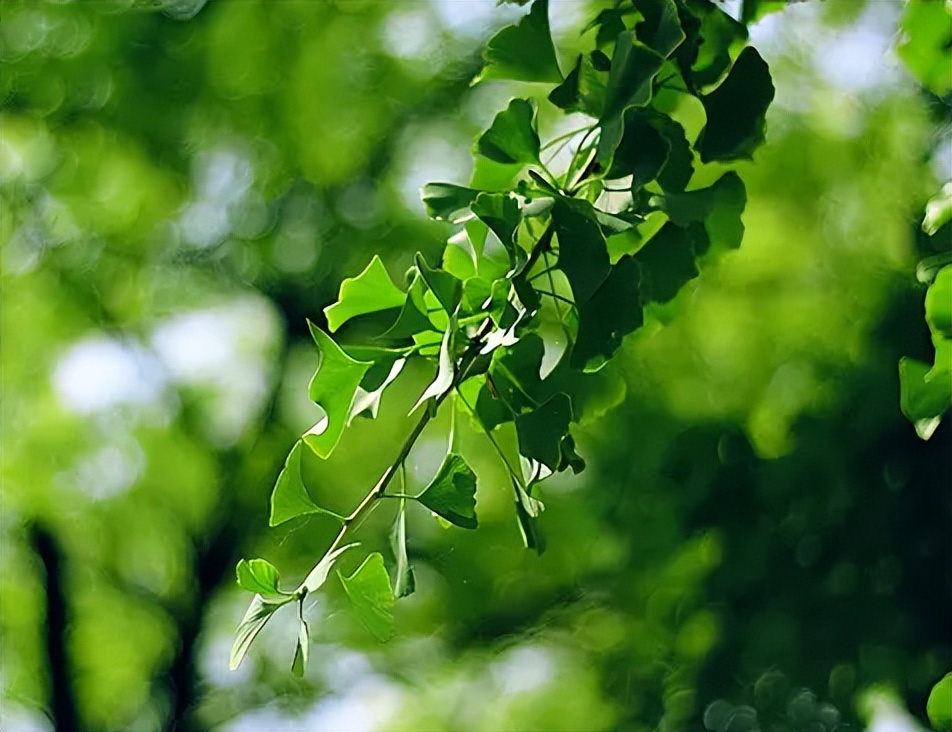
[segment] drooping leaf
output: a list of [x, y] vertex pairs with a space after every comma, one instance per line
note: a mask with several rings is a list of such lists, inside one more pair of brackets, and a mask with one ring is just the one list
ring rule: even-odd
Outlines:
[[595, 371], [605, 365], [621, 344], [623, 337], [641, 326], [643, 321], [640, 297], [640, 266], [637, 260], [630, 256], [626, 256], [613, 266], [608, 277], [591, 298], [578, 307], [579, 317], [578, 336], [572, 352], [572, 367]]
[[398, 358], [390, 363], [390, 367], [383, 381], [375, 389], [367, 390], [360, 386], [357, 391], [347, 423], [348, 427], [356, 416], [369, 412], [371, 419], [376, 419], [383, 394], [387, 387], [394, 382], [401, 372], [406, 363], [406, 358]]
[[664, 56], [637, 40], [634, 32], [626, 31], [618, 35], [612, 60], [606, 93], [605, 106], [602, 117], [603, 121], [619, 116], [627, 106], [645, 106], [650, 102], [652, 94], [651, 82], [664, 65]]
[[280, 602], [268, 602], [259, 595], [255, 595], [236, 631], [236, 635], [230, 655], [229, 667], [232, 671], [238, 668], [254, 640], [277, 609], [291, 601], [293, 597], [288, 597]]
[[266, 597], [287, 594], [281, 592], [278, 586], [280, 577], [277, 569], [266, 560], [258, 558], [249, 560], [240, 560], [236, 568], [237, 581], [242, 588], [253, 593]]
[[431, 268], [421, 253], [417, 253], [415, 257], [415, 263], [427, 287], [435, 296], [444, 310], [449, 316], [454, 314], [462, 296], [462, 282], [458, 279], [444, 270]]
[[319, 589], [326, 581], [333, 566], [337, 559], [345, 552], [359, 545], [359, 543], [355, 542], [338, 548], [328, 553], [314, 566], [305, 579], [297, 589], [294, 594], [300, 595], [304, 593], [312, 593]]
[[527, 261], [527, 253], [516, 243], [516, 232], [521, 220], [521, 214], [517, 201], [508, 194], [481, 194], [472, 205], [472, 212], [491, 229], [508, 253], [510, 264], [510, 269], [518, 269]]
[[385, 642], [391, 639], [393, 632], [393, 613], [394, 597], [382, 555], [377, 552], [371, 553], [351, 576], [347, 577], [338, 571], [339, 578], [359, 620], [378, 641]]
[[678, 13], [678, 8], [673, 0], [634, 0], [634, 6], [644, 18], [635, 27], [637, 38], [648, 47], [665, 57], [669, 56], [679, 47], [686, 37]]
[[450, 453], [446, 457], [436, 475], [416, 500], [436, 514], [453, 524], [462, 528], [475, 529], [478, 525], [475, 509], [476, 475], [463, 458], [458, 454]]
[[568, 432], [569, 425], [572, 419], [572, 412], [570, 399], [565, 393], [558, 393], [532, 411], [515, 417], [515, 424], [517, 429], [520, 454], [529, 459], [538, 461], [553, 470], [558, 469], [561, 461], [561, 442]]
[[309, 384], [309, 397], [323, 409], [326, 416], [304, 435], [304, 442], [321, 458], [328, 458], [338, 444], [347, 422], [357, 389], [372, 363], [356, 361], [348, 356], [333, 339], [308, 320], [309, 329], [319, 352], [320, 360], [316, 371]]
[[401, 504], [390, 534], [390, 544], [395, 560], [395, 567], [393, 581], [393, 593], [396, 598], [406, 597], [415, 591], [415, 579], [412, 567], [410, 566], [407, 552], [405, 502], [402, 498]]
[[455, 318], [451, 318], [450, 324], [444, 332], [439, 351], [437, 373], [433, 381], [422, 394], [409, 413], [412, 414], [423, 404], [431, 398], [440, 399], [452, 386], [455, 375], [455, 363], [453, 355], [453, 338], [456, 327]]
[[426, 313], [425, 297], [426, 285], [418, 269], [414, 265], [408, 273], [411, 279], [404, 303], [394, 324], [383, 334], [380, 338], [401, 339], [409, 338], [426, 331], [436, 331], [436, 328]]
[[546, 542], [537, 520], [544, 509], [543, 503], [529, 494], [523, 487], [514, 480], [512, 482], [514, 488], [516, 515], [522, 538], [527, 549], [535, 550], [539, 556], [545, 551]]
[[701, 225], [696, 223], [684, 229], [668, 221], [635, 256], [641, 266], [642, 276], [641, 298], [642, 303], [653, 302], [666, 302], [672, 299], [685, 284], [700, 274], [697, 267], [697, 247], [707, 248], [707, 235]]
[[529, 164], [539, 162], [540, 141], [535, 126], [535, 106], [529, 99], [512, 99], [506, 109], [496, 115], [491, 125], [476, 141], [476, 152], [499, 163], [508, 164], [524, 163]]
[[477, 80], [494, 79], [507, 79], [519, 81], [559, 83], [562, 79], [551, 37], [548, 18], [548, 0], [535, 0], [528, 15], [521, 19], [518, 24], [504, 28], [494, 35], [488, 42], [483, 54], [486, 65]]
[[682, 69], [695, 88], [703, 89], [715, 84], [722, 79], [746, 42], [748, 35], [746, 26], [733, 18], [715, 4], [701, 0], [690, 0], [687, 7], [691, 14], [698, 18], [696, 45], [694, 54], [689, 59], [679, 58], [687, 63], [682, 65]]
[[765, 134], [765, 114], [775, 92], [766, 63], [753, 47], [748, 47], [743, 50], [722, 84], [709, 94], [701, 98], [707, 117], [707, 122], [697, 146], [703, 162], [750, 158], [755, 148], [763, 142]]
[[301, 617], [299, 623], [299, 629], [295, 652], [292, 662], [292, 673], [299, 678], [304, 676], [308, 660], [310, 641], [308, 627], [306, 621]]
[[349, 319], [362, 315], [400, 307], [404, 304], [407, 295], [393, 284], [379, 256], [374, 255], [367, 267], [356, 278], [347, 278], [341, 283], [338, 301], [324, 309], [330, 331], [334, 332]]
[[448, 183], [428, 183], [421, 189], [421, 196], [427, 216], [433, 219], [455, 223], [468, 213], [469, 207], [480, 191]]
[[552, 219], [559, 246], [558, 267], [566, 276], [570, 283], [576, 304], [581, 304], [588, 300], [607, 277], [610, 271], [610, 265], [606, 243], [591, 207], [586, 207], [579, 202], [558, 201], [552, 212]]
[[271, 495], [269, 525], [274, 526], [302, 515], [317, 513], [323, 513], [339, 519], [338, 515], [317, 505], [311, 498], [304, 483], [301, 466], [304, 450], [303, 440], [298, 440], [288, 455]]

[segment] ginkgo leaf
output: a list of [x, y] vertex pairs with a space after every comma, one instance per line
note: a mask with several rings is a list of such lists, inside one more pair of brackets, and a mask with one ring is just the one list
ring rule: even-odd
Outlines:
[[367, 267], [357, 277], [344, 279], [340, 286], [338, 301], [324, 309], [330, 331], [333, 332], [350, 319], [365, 314], [402, 307], [407, 295], [393, 284], [379, 256], [374, 255]]
[[236, 568], [237, 581], [242, 588], [265, 597], [287, 594], [280, 591], [278, 584], [280, 577], [277, 569], [266, 560], [258, 558], [249, 560], [240, 560]]
[[507, 79], [519, 81], [559, 83], [562, 79], [551, 37], [548, 18], [548, 0], [535, 0], [528, 15], [522, 18], [519, 23], [502, 29], [489, 40], [483, 54], [486, 65], [476, 81], [487, 79]]
[[405, 500], [401, 498], [401, 505], [391, 531], [390, 538], [390, 544], [396, 563], [393, 580], [393, 595], [398, 598], [407, 596], [413, 593], [415, 589], [415, 579], [413, 570], [409, 563], [407, 549]]
[[452, 386], [455, 375], [455, 364], [452, 352], [452, 341], [455, 330], [455, 319], [454, 317], [444, 333], [441, 343], [438, 359], [438, 369], [435, 378], [423, 393], [410, 411], [412, 415], [423, 403], [432, 398], [438, 399], [448, 392]]
[[436, 514], [457, 526], [469, 529], [476, 529], [478, 524], [475, 509], [476, 475], [464, 459], [459, 454], [449, 453], [445, 459], [436, 475], [423, 492], [416, 499]]
[[317, 513], [323, 513], [341, 519], [337, 514], [321, 507], [312, 500], [303, 479], [302, 466], [304, 447], [303, 440], [298, 440], [287, 457], [284, 467], [279, 475], [271, 495], [269, 525], [274, 526], [302, 515]]
[[236, 636], [230, 655], [229, 668], [234, 671], [241, 663], [254, 640], [277, 609], [292, 601], [294, 597], [290, 596], [278, 602], [269, 602], [260, 595], [255, 595], [236, 631]]
[[305, 579], [297, 589], [295, 594], [299, 594], [304, 592], [313, 593], [325, 583], [334, 564], [339, 556], [354, 547], [359, 546], [356, 542], [338, 548], [327, 554], [314, 566]]
[[349, 417], [357, 390], [364, 376], [373, 364], [352, 359], [337, 344], [333, 339], [308, 320], [309, 329], [320, 353], [320, 361], [316, 371], [309, 384], [309, 397], [325, 411], [325, 417], [312, 427], [304, 436], [304, 442], [322, 458], [328, 458], [338, 444]]
[[540, 140], [535, 128], [534, 120], [536, 110], [532, 101], [524, 99], [512, 99], [505, 110], [496, 115], [490, 127], [476, 140], [476, 149], [478, 153], [494, 161], [505, 164], [538, 162], [540, 146]]
[[390, 586], [390, 580], [384, 565], [383, 557], [379, 552], [371, 553], [349, 578], [337, 572], [346, 593], [351, 602], [358, 619], [380, 642], [387, 642], [393, 635], [393, 616], [394, 596]]

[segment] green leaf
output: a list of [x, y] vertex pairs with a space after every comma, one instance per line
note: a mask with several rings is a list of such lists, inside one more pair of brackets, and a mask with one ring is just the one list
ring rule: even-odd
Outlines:
[[593, 60], [594, 54], [579, 56], [575, 66], [563, 82], [549, 94], [548, 100], [565, 111], [583, 112], [595, 118], [601, 118], [604, 112], [609, 74], [599, 69]]
[[899, 363], [899, 371], [901, 392], [900, 401], [902, 412], [915, 426], [918, 434], [923, 439], [929, 439], [945, 413], [952, 405], [952, 374], [949, 369], [937, 370], [920, 361], [909, 358], [902, 358]]
[[517, 81], [558, 83], [562, 80], [549, 28], [547, 0], [535, 0], [528, 15], [521, 19], [519, 23], [502, 29], [489, 40], [483, 54], [486, 65], [476, 81], [488, 79], [508, 79]]
[[467, 215], [470, 204], [480, 192], [476, 190], [447, 183], [428, 183], [421, 189], [421, 196], [427, 216], [433, 219], [456, 223]]
[[254, 640], [277, 609], [293, 600], [290, 596], [280, 602], [271, 602], [264, 599], [259, 595], [255, 595], [236, 631], [236, 637], [230, 654], [229, 667], [231, 671], [238, 668]]
[[309, 329], [320, 354], [319, 365], [309, 384], [309, 397], [323, 409], [326, 416], [304, 435], [304, 442], [319, 456], [326, 459], [337, 446], [350, 415], [350, 411], [358, 388], [364, 376], [373, 364], [352, 359], [322, 330], [308, 320]]
[[930, 236], [934, 236], [940, 229], [952, 219], [952, 182], [945, 184], [937, 195], [931, 198], [926, 205], [925, 214], [922, 224], [922, 230]]
[[703, 227], [696, 223], [687, 228], [681, 228], [668, 221], [634, 257], [642, 266], [642, 303], [651, 301], [666, 302], [672, 299], [686, 282], [698, 276], [699, 272], [696, 263], [696, 247], [707, 248], [707, 237]]
[[624, 337], [641, 326], [643, 322], [639, 288], [641, 276], [638, 260], [626, 255], [612, 267], [610, 275], [588, 302], [578, 306], [579, 320], [578, 334], [571, 356], [572, 367], [596, 371], [607, 363], [621, 344]]
[[527, 253], [516, 243], [516, 234], [521, 218], [518, 202], [509, 193], [499, 194], [487, 194], [483, 193], [478, 196], [472, 207], [472, 212], [492, 230], [507, 252], [509, 257], [509, 269], [518, 271], [525, 263], [527, 259]]
[[351, 543], [326, 554], [312, 569], [304, 580], [295, 592], [296, 596], [306, 593], [312, 593], [319, 589], [326, 581], [331, 569], [338, 558], [345, 552], [357, 546], [359, 543]]
[[753, 47], [747, 47], [741, 53], [724, 82], [709, 94], [701, 98], [707, 117], [707, 123], [696, 146], [703, 162], [751, 158], [754, 150], [764, 141], [766, 112], [775, 92], [766, 62]]
[[952, 338], [952, 265], [947, 265], [938, 272], [932, 284], [927, 290], [925, 301], [926, 319], [932, 331], [948, 338]]
[[552, 219], [559, 246], [558, 265], [569, 281], [576, 304], [584, 303], [590, 298], [607, 277], [610, 271], [610, 264], [606, 243], [591, 206], [578, 202], [558, 201], [552, 212]]
[[751, 24], [756, 22], [769, 14], [783, 10], [789, 6], [790, 0], [743, 0], [741, 16], [742, 23]]
[[650, 48], [665, 57], [670, 56], [684, 41], [686, 36], [682, 28], [677, 6], [673, 0], [634, 0], [633, 5], [640, 12], [644, 19], [635, 26], [637, 38]]
[[442, 338], [438, 359], [438, 370], [433, 382], [427, 388], [410, 411], [411, 415], [424, 403], [431, 398], [440, 399], [452, 386], [455, 375], [455, 361], [453, 355], [453, 338], [456, 328], [455, 316], [453, 317]]
[[952, 672], [945, 675], [932, 689], [927, 700], [926, 710], [930, 723], [937, 732], [952, 732]]
[[746, 205], [746, 189], [738, 174], [732, 171], [725, 174], [708, 188], [686, 192], [673, 192], [651, 198], [650, 203], [665, 212], [672, 222], [680, 226], [686, 226], [703, 221], [710, 247], [721, 252], [737, 248], [743, 239], [744, 229], [741, 217]]
[[344, 323], [353, 317], [389, 309], [401, 307], [406, 299], [406, 294], [393, 284], [379, 256], [374, 255], [367, 267], [356, 278], [347, 278], [341, 283], [338, 301], [324, 309], [330, 331], [334, 332]]
[[431, 268], [419, 251], [415, 256], [415, 263], [427, 287], [435, 296], [444, 310], [449, 315], [454, 315], [459, 304], [462, 294], [462, 282], [457, 278], [443, 270]]
[[266, 560], [258, 558], [249, 560], [240, 560], [236, 568], [237, 579], [238, 583], [243, 589], [266, 597], [283, 595], [278, 586], [279, 578], [278, 570]]
[[524, 488], [514, 480], [512, 482], [515, 494], [515, 505], [517, 519], [523, 541], [527, 549], [535, 550], [539, 556], [545, 551], [546, 542], [537, 521], [540, 514], [544, 509], [542, 502], [530, 495]]
[[494, 161], [505, 164], [525, 163], [526, 164], [537, 163], [539, 159], [540, 141], [535, 128], [534, 120], [536, 111], [532, 101], [524, 99], [512, 99], [506, 109], [496, 115], [490, 127], [476, 141], [476, 152]]
[[292, 663], [292, 673], [299, 678], [303, 676], [305, 672], [309, 653], [309, 633], [307, 624], [302, 617], [300, 620], [298, 637], [295, 652]]
[[556, 471], [561, 463], [561, 442], [568, 432], [568, 428], [572, 418], [571, 402], [566, 394], [560, 393], [553, 396], [547, 401], [531, 412], [516, 416], [514, 421], [517, 429], [520, 454], [529, 459], [537, 461]]
[[347, 423], [348, 427], [356, 416], [369, 412], [370, 418], [376, 419], [383, 394], [387, 387], [394, 382], [401, 372], [406, 363], [406, 358], [400, 358], [393, 361], [383, 381], [375, 389], [367, 390], [362, 387], [358, 387]]
[[279, 475], [271, 496], [269, 525], [274, 526], [302, 515], [317, 513], [323, 513], [341, 519], [336, 513], [320, 507], [311, 498], [304, 483], [301, 466], [304, 447], [303, 440], [298, 440], [287, 457], [284, 467]]
[[437, 330], [426, 313], [427, 308], [425, 302], [426, 285], [417, 267], [412, 267], [408, 273], [411, 279], [403, 306], [395, 322], [380, 338], [405, 339], [426, 331], [433, 331]]
[[350, 577], [346, 577], [338, 571], [339, 578], [351, 602], [358, 619], [378, 641], [385, 642], [393, 636], [393, 616], [394, 596], [391, 590], [389, 577], [385, 568], [382, 555], [377, 552], [371, 553]]
[[698, 43], [694, 52], [689, 58], [678, 56], [683, 61], [682, 68], [689, 67], [690, 79], [695, 87], [705, 88], [715, 84], [722, 79], [746, 42], [748, 35], [746, 26], [734, 19], [720, 8], [711, 3], [692, 0], [688, 5], [689, 11], [700, 20], [696, 31]]
[[457, 526], [474, 530], [478, 525], [475, 509], [476, 475], [463, 458], [459, 454], [451, 453], [446, 456], [436, 475], [421, 494], [415, 499], [434, 513]]
[[646, 106], [652, 99], [652, 81], [664, 64], [664, 56], [640, 42], [632, 31], [626, 31], [618, 35], [612, 61], [606, 93], [605, 106], [602, 118], [604, 122], [614, 117], [619, 117], [625, 108], [631, 106]]
[[393, 593], [395, 597], [400, 598], [405, 597], [413, 593], [415, 589], [415, 577], [408, 558], [406, 542], [406, 519], [405, 500], [401, 498], [399, 510], [390, 534], [390, 544], [396, 563], [393, 580]]

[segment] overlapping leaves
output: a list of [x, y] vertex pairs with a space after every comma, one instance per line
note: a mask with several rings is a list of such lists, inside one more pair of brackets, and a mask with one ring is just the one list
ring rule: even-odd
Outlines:
[[[622, 401], [626, 384], [611, 362], [627, 335], [640, 328], [656, 304], [672, 300], [699, 271], [704, 258], [739, 246], [746, 195], [741, 177], [725, 168], [733, 161], [748, 158], [763, 139], [773, 88], [765, 62], [747, 43], [746, 27], [709, 0], [625, 0], [598, 12], [585, 30], [594, 39], [563, 75], [550, 33], [548, 0], [534, 0], [525, 16], [487, 41], [479, 83], [500, 79], [537, 84], [538, 95], [511, 99], [473, 143], [474, 173], [468, 186], [439, 182], [423, 187], [426, 214], [454, 229], [438, 262], [416, 255], [400, 286], [377, 255], [358, 276], [343, 280], [337, 301], [325, 308], [326, 329], [310, 323], [319, 361], [308, 392], [323, 414], [293, 447], [272, 494], [271, 524], [311, 514], [341, 523], [339, 538], [293, 594], [280, 591], [277, 571], [261, 559], [238, 565], [239, 583], [256, 596], [239, 630], [232, 662], [237, 663], [275, 610], [320, 588], [345, 546], [339, 546], [377, 502], [389, 497], [397, 508], [390, 536], [392, 560], [373, 552], [349, 574], [337, 572], [358, 620], [381, 641], [393, 634], [393, 600], [413, 593], [415, 582], [407, 545], [407, 511], [417, 503], [449, 526], [476, 530], [477, 476], [451, 439], [442, 464], [421, 492], [409, 494], [402, 469], [417, 438], [443, 405], [466, 412], [508, 465], [516, 523], [527, 547], [541, 553], [545, 546], [539, 485], [553, 473], [584, 470], [572, 428]], [[428, 361], [433, 374], [410, 413], [417, 422], [399, 455], [351, 516], [323, 509], [312, 497], [306, 479], [309, 456], [330, 457], [354, 418], [378, 415], [388, 389], [411, 359]], [[584, 114], [590, 125], [547, 141], [543, 128], [559, 111]], [[293, 669], [303, 673], [310, 630], [302, 616]], [[511, 424], [515, 437], [508, 450], [500, 445], [503, 424]], [[941, 307], [932, 307], [930, 324], [949, 320]], [[376, 324], [377, 334], [355, 342], [348, 333], [369, 331]], [[760, 13], [771, 4], [746, 2], [744, 12]], [[557, 166], [559, 144], [572, 154]], [[402, 490], [392, 493], [390, 482], [400, 475]]]

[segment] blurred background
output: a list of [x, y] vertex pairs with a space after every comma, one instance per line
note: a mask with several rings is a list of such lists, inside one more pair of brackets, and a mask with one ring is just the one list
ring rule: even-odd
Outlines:
[[[320, 515], [267, 529], [269, 493], [289, 448], [317, 414], [305, 391], [317, 359], [305, 327], [376, 252], [398, 283], [417, 249], [434, 258], [451, 229], [423, 218], [418, 189], [428, 180], [467, 182], [471, 141], [511, 96], [540, 90], [496, 81], [470, 88], [486, 38], [525, 10], [484, 0], [273, 2], [4, 0], [0, 7], [0, 259], [2, 290], [0, 357], [0, 729], [7, 730], [562, 730], [918, 730], [930, 687], [952, 667], [952, 432], [947, 419], [925, 443], [900, 413], [897, 361], [903, 354], [933, 360], [915, 268], [922, 244], [917, 232], [925, 202], [952, 173], [948, 104], [921, 88], [893, 53], [902, 2], [834, 0], [793, 5], [752, 27], [752, 41], [770, 63], [777, 91], [765, 147], [741, 171], [749, 194], [744, 245], [708, 267], [628, 341], [606, 374], [616, 405], [577, 435], [588, 471], [544, 483], [546, 554], [523, 550], [503, 474], [477, 433], [461, 435], [479, 471], [479, 531], [443, 530], [422, 510], [409, 516], [409, 547], [418, 592], [396, 605], [396, 638], [382, 646], [356, 623], [339, 588], [329, 586], [307, 610], [315, 643], [305, 679], [289, 674], [297, 619], [279, 612], [236, 673], [226, 670], [233, 632], [249, 601], [233, 580], [239, 557], [266, 556], [295, 584], [328, 544], [337, 526]], [[423, 369], [406, 373], [389, 392], [379, 420], [356, 423], [330, 461], [304, 465], [317, 502], [351, 508], [392, 458], [410, 426], [403, 416], [428, 379]], [[553, 1], [552, 29], [566, 50], [603, 2]], [[425, 482], [444, 440], [438, 428], [425, 435], [411, 461], [411, 481]], [[384, 545], [387, 517], [381, 511], [360, 538]]]

